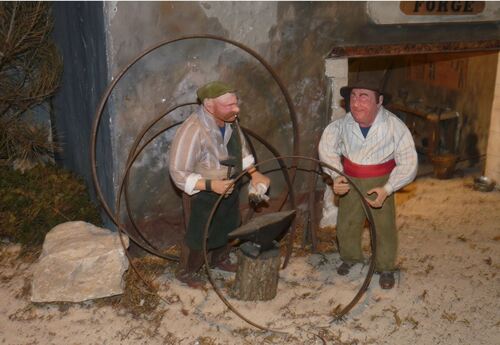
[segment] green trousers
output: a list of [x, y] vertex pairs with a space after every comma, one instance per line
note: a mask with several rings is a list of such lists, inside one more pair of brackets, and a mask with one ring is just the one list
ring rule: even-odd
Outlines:
[[[228, 241], [228, 233], [234, 230], [240, 225], [239, 198], [237, 187], [227, 198], [223, 198], [211, 222], [208, 234], [208, 238], [207, 249], [213, 249], [226, 245]], [[188, 247], [193, 250], [202, 250], [203, 240], [203, 233], [212, 209], [219, 196], [218, 194], [211, 192], [201, 192], [191, 196], [191, 211], [185, 238], [185, 242]]]
[[[362, 237], [363, 229], [366, 217], [359, 195], [351, 185], [350, 191], [339, 199], [339, 209], [337, 225], [337, 240], [338, 238], [341, 259], [345, 262], [350, 263], [362, 262], [364, 259], [362, 251]], [[394, 271], [397, 252], [397, 243], [398, 243], [395, 219], [395, 208], [394, 193], [385, 200], [383, 207], [378, 209], [370, 208], [374, 220], [376, 231], [376, 247], [375, 268], [377, 272]], [[385, 176], [365, 179], [355, 178], [351, 178], [365, 196], [367, 191], [373, 188], [383, 186], [388, 179], [389, 175]], [[377, 196], [373, 194], [368, 197], [373, 199]]]

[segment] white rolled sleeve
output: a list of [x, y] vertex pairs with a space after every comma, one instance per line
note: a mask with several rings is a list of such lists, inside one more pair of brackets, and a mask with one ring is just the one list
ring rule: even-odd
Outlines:
[[255, 164], [255, 160], [253, 156], [253, 155], [248, 155], [244, 157], [242, 161], [242, 168], [243, 170]]
[[195, 188], [197, 181], [203, 178], [200, 174], [193, 173], [189, 175], [188, 175], [185, 182], [184, 187], [184, 192], [188, 194], [189, 195], [193, 195], [201, 191]]

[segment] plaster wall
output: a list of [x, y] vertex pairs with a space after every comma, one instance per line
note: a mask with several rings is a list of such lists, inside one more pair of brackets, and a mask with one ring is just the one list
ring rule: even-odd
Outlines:
[[498, 187], [500, 184], [500, 77], [499, 54], [497, 53], [497, 60], [496, 77], [494, 89], [494, 99], [491, 111], [491, 119], [487, 150], [487, 159], [485, 169], [485, 175], [494, 180]]
[[[159, 41], [190, 34], [207, 33], [222, 36], [242, 43], [254, 50], [272, 65], [287, 87], [297, 111], [301, 137], [301, 153], [310, 155], [314, 149], [313, 135], [320, 132], [323, 118], [328, 118], [325, 105], [324, 59], [331, 47], [331, 39], [321, 33], [333, 32], [335, 6], [329, 8], [329, 15], [316, 7], [304, 4], [281, 4], [272, 2], [143, 3], [105, 3], [107, 45], [111, 75], [115, 75], [136, 55]], [[113, 94], [112, 138], [114, 150], [115, 180], [119, 181], [123, 175], [124, 163], [133, 141], [139, 132], [147, 123], [173, 105], [195, 100], [195, 90], [202, 84], [214, 79], [226, 80], [237, 87], [241, 101], [241, 124], [252, 129], [267, 140], [283, 154], [292, 154], [292, 126], [284, 98], [272, 77], [252, 56], [227, 44], [212, 40], [197, 39], [175, 43], [156, 50], [132, 67]], [[161, 222], [154, 227], [182, 228], [179, 196], [170, 181], [167, 168], [169, 144], [174, 134], [172, 129], [151, 143], [138, 159], [131, 172], [130, 191], [131, 208], [147, 222]], [[185, 118], [192, 110], [191, 106], [177, 111], [164, 121], [165, 125]], [[279, 173], [272, 173], [274, 196], [280, 192], [284, 183]], [[259, 160], [267, 158], [271, 155], [256, 143]], [[178, 223], [165, 223], [158, 219], [177, 219]]]

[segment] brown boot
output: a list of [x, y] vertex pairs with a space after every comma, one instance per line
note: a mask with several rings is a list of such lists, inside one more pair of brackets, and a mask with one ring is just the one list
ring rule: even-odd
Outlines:
[[205, 286], [205, 281], [195, 273], [189, 272], [178, 272], [176, 275], [177, 280], [178, 280], [183, 283], [190, 287], [195, 289], [199, 289], [203, 290]]
[[204, 260], [202, 251], [194, 250], [188, 248], [187, 246], [183, 245], [181, 249], [181, 255], [179, 268], [176, 274], [176, 278], [183, 283], [187, 285], [192, 288], [201, 289], [205, 286], [205, 282], [197, 273], [203, 265]]
[[237, 264], [231, 263], [229, 255], [230, 247], [226, 245], [212, 250], [211, 254], [210, 267], [219, 269], [224, 271], [231, 272], [236, 272], [237, 268]]

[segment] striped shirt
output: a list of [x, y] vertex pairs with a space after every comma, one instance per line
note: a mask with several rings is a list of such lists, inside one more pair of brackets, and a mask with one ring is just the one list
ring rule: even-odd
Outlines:
[[[190, 115], [177, 131], [170, 150], [169, 165], [170, 176], [177, 187], [189, 195], [197, 194], [199, 190], [195, 189], [196, 182], [200, 179], [225, 179], [227, 175], [227, 167], [220, 164], [220, 161], [228, 158], [227, 145], [231, 137], [233, 130], [229, 123], [225, 124], [224, 138], [220, 129], [217, 125], [213, 116], [209, 113], [200, 105], [197, 111]], [[242, 165], [244, 169], [254, 164], [254, 158], [249, 150], [242, 133], [240, 133], [242, 144], [242, 154], [243, 160]]]
[[[385, 163], [393, 158], [397, 164], [390, 175], [388, 181], [384, 187], [389, 195], [411, 182], [416, 176], [418, 164], [417, 154], [412, 136], [405, 124], [396, 116], [381, 106], [366, 138], [364, 138], [359, 126], [349, 112], [344, 117], [329, 124], [323, 132], [319, 145], [319, 159], [342, 172], [341, 156], [344, 156], [356, 164], [369, 165]], [[339, 174], [325, 168], [325, 172], [336, 178]]]

